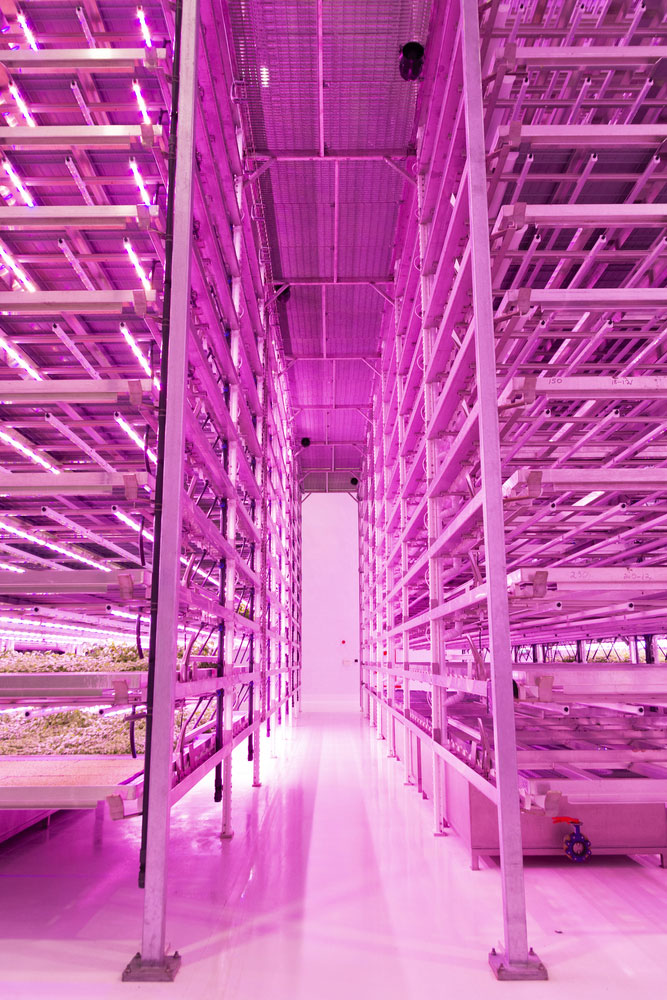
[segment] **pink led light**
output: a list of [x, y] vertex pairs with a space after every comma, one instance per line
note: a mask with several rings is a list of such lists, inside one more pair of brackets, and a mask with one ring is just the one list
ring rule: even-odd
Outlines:
[[[91, 644], [99, 642], [100, 636], [73, 635], [64, 637], [61, 633], [51, 633], [33, 632], [0, 626], [0, 638], [30, 642], [39, 642], [57, 645], [64, 642], [77, 643], [87, 643]], [[104, 638], [128, 645], [134, 645], [136, 640], [125, 633], [108, 631], [101, 634]]]
[[593, 502], [600, 497], [604, 495], [604, 491], [595, 491], [588, 494], [579, 500], [572, 505], [580, 507], [585, 506]]
[[[112, 512], [120, 521], [137, 532], [141, 532], [141, 527], [140, 523], [136, 521], [116, 507], [112, 507]], [[144, 527], [143, 536], [152, 542], [154, 538], [153, 534]]]
[[36, 287], [2, 244], [0, 242], [0, 257], [29, 292], [33, 293], [37, 291]]
[[150, 460], [157, 464], [157, 455], [149, 448], [145, 447], [144, 442], [134, 429], [123, 417], [120, 413], [116, 412], [114, 415], [115, 420], [127, 435], [141, 450], [145, 452]]
[[55, 467], [36, 452], [0, 428], [0, 440], [9, 445], [26, 457], [34, 463], [39, 465], [48, 471], [56, 475], [60, 474], [60, 470]]
[[36, 380], [43, 380], [41, 375], [32, 366], [6, 339], [4, 336], [0, 336], [0, 347], [11, 360], [19, 367]]
[[[123, 523], [137, 532], [141, 532], [141, 525], [116, 507], [111, 510], [117, 518]], [[143, 536], [153, 543], [155, 536], [144, 528]], [[208, 572], [202, 569], [198, 569], [194, 571], [197, 575], [208, 576]], [[180, 560], [182, 564], [187, 565], [189, 561], [186, 556], [181, 556]]]
[[24, 119], [30, 127], [37, 127], [37, 124], [32, 116], [25, 100], [16, 85], [10, 84], [9, 89], [10, 93], [17, 105]]
[[147, 293], [153, 289], [147, 275], [129, 239], [130, 238], [124, 238], [124, 247], [142, 283], [144, 289]]
[[[127, 327], [125, 323], [121, 323], [120, 328], [124, 338], [138, 362], [149, 377], [154, 377], [148, 360]], [[158, 378], [153, 378], [154, 385], [159, 391], [160, 385]]]
[[45, 547], [64, 555], [69, 558], [105, 572], [110, 573], [111, 569], [104, 565], [58, 544], [41, 538], [13, 525], [3, 519], [0, 523], [0, 530], [7, 531], [17, 537], [36, 545]]
[[19, 574], [25, 573], [25, 569], [9, 564], [0, 561], [0, 570], [4, 570]]
[[[57, 626], [53, 623], [47, 624], [43, 622], [27, 622], [22, 618], [12, 616], [0, 615], [0, 623], [9, 625], [14, 624], [21, 625], [28, 629], [46, 628], [64, 630], [79, 633], [85, 632], [100, 636], [106, 636], [110, 634], [108, 629], [97, 628], [93, 626], [79, 625], [73, 625], [58, 621]], [[17, 572], [25, 572], [22, 570], [17, 570]], [[131, 618], [136, 616], [128, 615]]]
[[139, 22], [146, 47], [152, 48], [152, 40], [149, 28], [147, 24], [145, 14], [142, 7], [138, 5], [136, 12], [137, 18]]
[[143, 123], [149, 125], [152, 123], [149, 115], [147, 106], [140, 86], [138, 80], [134, 79], [132, 83], [132, 88], [136, 97]]
[[32, 31], [27, 22], [27, 20], [24, 14], [19, 12], [17, 15], [18, 22], [23, 31], [26, 40], [31, 49], [38, 50], [39, 46]]
[[109, 611], [112, 616], [121, 618], [133, 621], [136, 621], [138, 615], [116, 609], [110, 608]]
[[151, 206], [151, 198], [146, 188], [144, 180], [138, 168], [135, 157], [131, 157], [129, 161], [129, 165], [133, 175], [136, 184], [139, 190], [142, 200], [147, 206]]

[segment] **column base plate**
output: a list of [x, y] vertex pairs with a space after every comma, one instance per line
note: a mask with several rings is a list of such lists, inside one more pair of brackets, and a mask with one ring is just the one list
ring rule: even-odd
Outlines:
[[122, 982], [173, 982], [181, 965], [181, 957], [177, 951], [172, 955], [165, 955], [162, 962], [144, 962], [140, 953], [136, 953], [123, 971], [122, 976]]
[[489, 955], [489, 963], [496, 978], [501, 981], [517, 981], [522, 980], [539, 981], [548, 980], [547, 970], [531, 947], [527, 963], [510, 963], [504, 954], [498, 952], [493, 948]]

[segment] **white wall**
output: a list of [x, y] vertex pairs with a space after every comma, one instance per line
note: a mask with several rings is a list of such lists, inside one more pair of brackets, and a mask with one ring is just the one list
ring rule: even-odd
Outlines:
[[359, 663], [358, 533], [356, 500], [346, 494], [311, 494], [303, 503], [303, 709], [333, 708], [354, 708], [358, 705]]

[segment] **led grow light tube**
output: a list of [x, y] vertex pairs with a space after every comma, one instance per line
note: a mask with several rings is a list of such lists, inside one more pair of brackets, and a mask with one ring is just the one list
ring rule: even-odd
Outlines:
[[135, 95], [143, 123], [148, 125], [152, 124], [148, 111], [148, 109], [139, 83], [137, 79], [132, 80], [132, 88]]
[[[67, 624], [63, 622], [58, 621], [57, 626], [51, 623], [30, 621], [28, 622], [23, 618], [12, 616], [0, 615], [0, 624], [17, 624], [29, 629], [47, 628], [52, 629], [56, 628], [74, 632], [87, 632], [99, 636], [103, 636], [116, 633], [110, 633], [108, 629], [99, 628], [92, 626]], [[136, 616], [129, 615], [130, 618], [136, 618]]]
[[131, 440], [143, 451], [144, 451], [150, 460], [157, 464], [157, 456], [150, 448], [146, 447], [143, 441], [132, 426], [128, 423], [120, 413], [116, 411], [114, 414], [114, 418], [119, 425]]
[[31, 553], [27, 553], [9, 544], [0, 542], [0, 551], [23, 561], [34, 564], [37, 566], [43, 566], [51, 570], [56, 569], [61, 569], [64, 571], [72, 571], [67, 567], [63, 567], [53, 559], [48, 559], [37, 556]]
[[21, 180], [11, 162], [6, 157], [2, 157], [2, 166], [5, 172], [20, 195], [25, 203], [31, 207], [35, 207], [36, 202]]
[[95, 379], [100, 379], [99, 373], [87, 360], [65, 331], [57, 323], [53, 323], [51, 329], [72, 354], [79, 362], [86, 371]]
[[146, 292], [152, 291], [152, 287], [150, 282], [136, 252], [133, 247], [130, 240], [126, 237], [123, 242], [125, 250], [137, 273]]
[[[123, 523], [137, 532], [141, 532], [141, 525], [115, 506], [112, 509], [113, 514]], [[144, 528], [143, 533], [144, 537], [153, 542], [155, 536]], [[199, 568], [195, 570], [196, 574], [208, 577], [210, 575], [208, 571]], [[187, 565], [189, 561], [188, 557], [181, 555], [180, 560], [182, 564]]]
[[85, 203], [93, 207], [95, 204], [77, 167], [75, 162], [71, 156], [66, 156], [65, 162], [68, 169], [75, 182], [77, 187], [83, 198]]
[[22, 540], [27, 541], [33, 544], [51, 549], [67, 557], [108, 573], [112, 571], [110, 568], [97, 561], [90, 559], [56, 543], [41, 538], [13, 525], [5, 520], [0, 520], [0, 530], [4, 530], [9, 532]]
[[91, 291], [95, 291], [96, 287], [89, 277], [64, 238], [59, 238], [58, 243], [59, 248], [63, 253], [66, 258], [81, 281], [85, 288]]
[[9, 86], [9, 91], [20, 111], [22, 116], [30, 127], [37, 127], [37, 124], [31, 114], [25, 99], [16, 85], [12, 83]]
[[580, 507], [586, 506], [594, 501], [600, 497], [604, 495], [604, 491], [593, 491], [574, 503], [573, 506]]
[[[123, 523], [127, 526], [138, 532], [142, 530], [141, 525], [117, 507], [113, 505], [112, 509], [112, 513]], [[154, 535], [145, 528], [143, 530], [143, 536], [153, 543], [154, 540]]]
[[120, 323], [120, 329], [126, 342], [130, 348], [135, 357], [146, 374], [153, 379], [155, 387], [159, 390], [160, 386], [159, 380], [154, 376], [147, 358], [130, 332], [125, 323]]
[[145, 13], [141, 5], [136, 8], [136, 15], [139, 22], [144, 41], [147, 48], [152, 48], [152, 40], [149, 28], [146, 19]]
[[152, 204], [150, 196], [146, 188], [144, 180], [140, 172], [134, 157], [129, 158], [129, 165], [142, 199], [145, 205], [149, 206]]
[[37, 291], [36, 287], [17, 263], [12, 256], [0, 242], [0, 256], [16, 277], [24, 286], [27, 291], [33, 293]]
[[24, 444], [5, 431], [0, 428], [0, 440], [7, 444], [39, 466], [56, 475], [60, 474], [61, 471], [28, 446]]
[[0, 335], [0, 347], [12, 361], [32, 378], [39, 381], [43, 380], [42, 376], [33, 367], [9, 342], [4, 335]]
[[[60, 634], [55, 634], [36, 632], [31, 632], [9, 628], [0, 627], [0, 638], [7, 638], [17, 641], [51, 643], [55, 645], [65, 642], [74, 643], [85, 643], [94, 644], [100, 641], [100, 636], [89, 636], [77, 635], [64, 636]], [[134, 645], [136, 641], [134, 637], [122, 632], [105, 632], [104, 637], [123, 644]]]
[[25, 569], [0, 561], [0, 570], [4, 570], [19, 574], [25, 573]]
[[23, 12], [17, 12], [17, 20], [24, 34], [26, 40], [31, 49], [38, 50], [39, 46]]

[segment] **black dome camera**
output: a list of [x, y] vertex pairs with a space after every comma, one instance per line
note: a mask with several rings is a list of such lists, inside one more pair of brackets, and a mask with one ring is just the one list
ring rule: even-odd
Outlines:
[[399, 71], [402, 79], [409, 82], [417, 80], [422, 72], [424, 61], [424, 48], [420, 42], [412, 41], [405, 44], [400, 52], [402, 52], [399, 64]]

